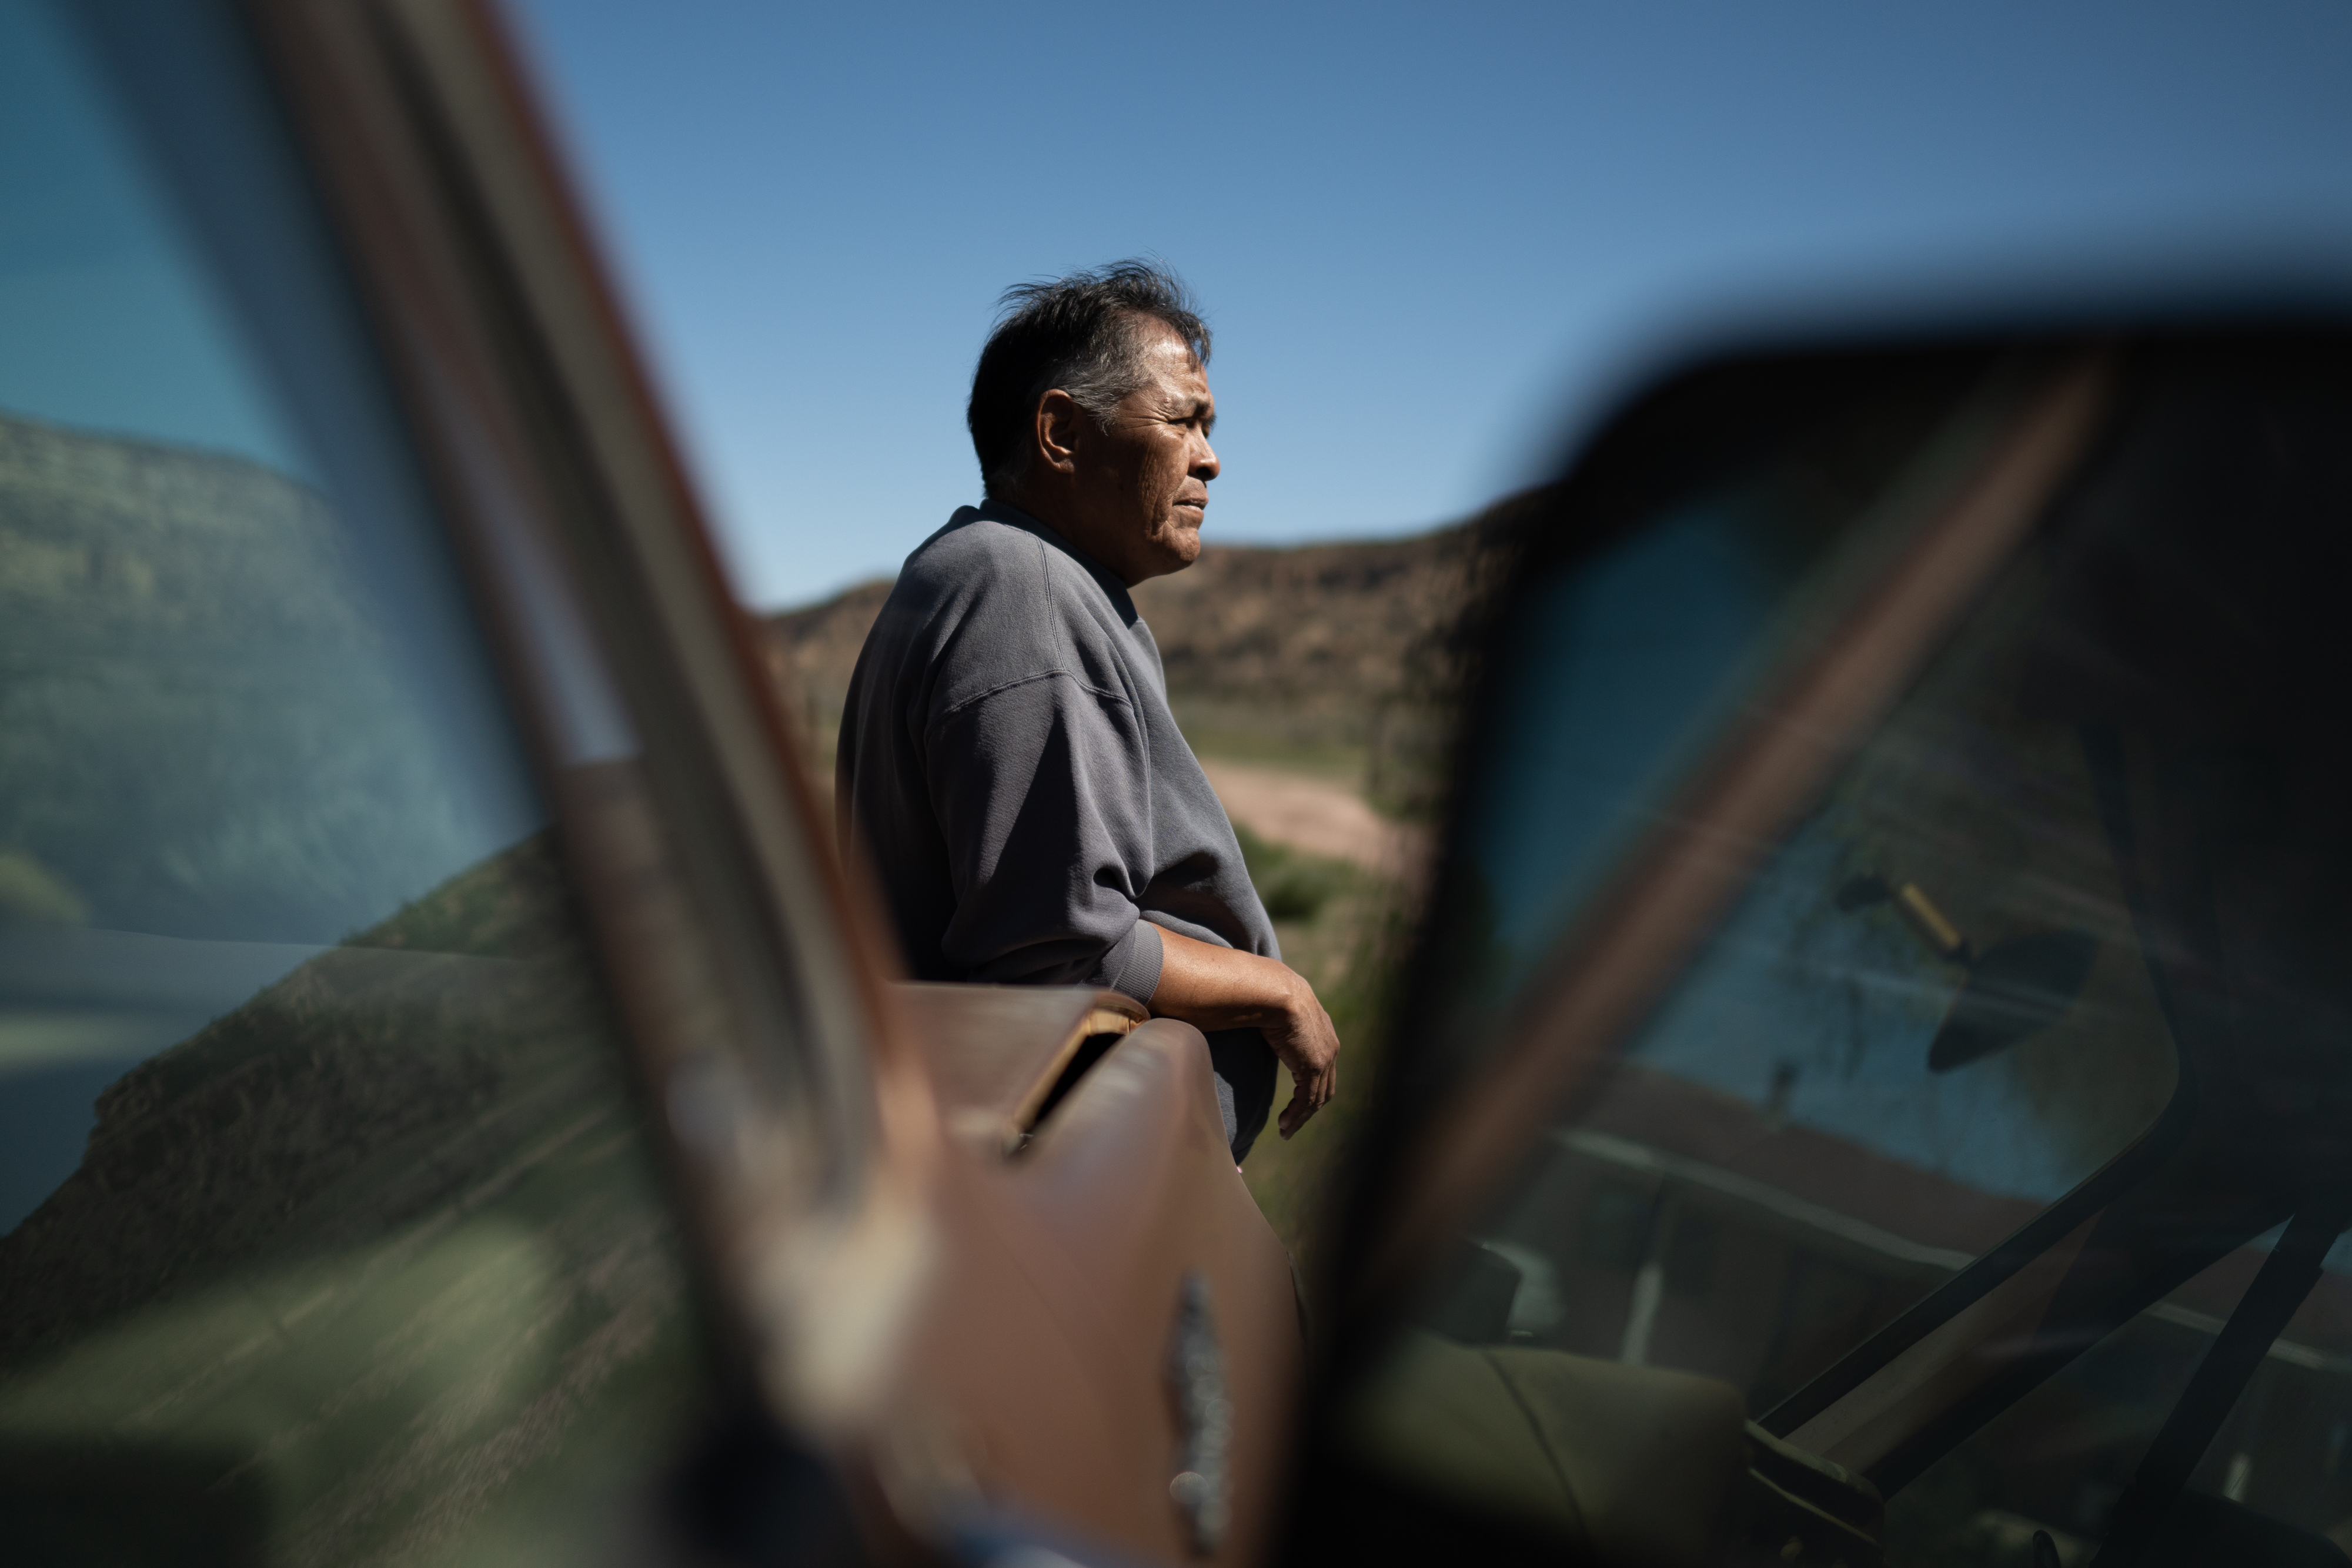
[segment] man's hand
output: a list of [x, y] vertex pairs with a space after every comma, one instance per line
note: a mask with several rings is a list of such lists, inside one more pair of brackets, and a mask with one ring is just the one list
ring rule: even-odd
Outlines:
[[1278, 1120], [1280, 1134], [1287, 1139], [1336, 1093], [1340, 1044], [1329, 1017], [1305, 979], [1278, 961], [1191, 938], [1160, 927], [1163, 957], [1160, 978], [1149, 1005], [1155, 1013], [1181, 1019], [1206, 1030], [1255, 1027], [1290, 1071], [1296, 1092]]
[[1293, 1096], [1280, 1114], [1278, 1128], [1281, 1137], [1287, 1139], [1336, 1094], [1339, 1042], [1331, 1019], [1305, 981], [1293, 971], [1291, 975], [1305, 1000], [1305, 1012], [1278, 1030], [1261, 1025], [1269, 1044], [1290, 1071], [1295, 1085]]

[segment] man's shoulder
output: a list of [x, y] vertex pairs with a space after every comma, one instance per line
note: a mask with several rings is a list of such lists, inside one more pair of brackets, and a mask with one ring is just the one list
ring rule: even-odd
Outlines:
[[1098, 685], [1113, 678], [1111, 642], [1102, 617], [1108, 607], [1084, 569], [1029, 529], [964, 509], [908, 557], [867, 643], [902, 669], [924, 668], [942, 683], [932, 687], [935, 699], [951, 704], [1003, 683], [1059, 672]]
[[1032, 528], [964, 507], [906, 559], [892, 594], [893, 611], [906, 624], [958, 625], [970, 622], [1016, 640], [1054, 628], [1085, 642], [1108, 633], [1118, 619], [1117, 609], [1092, 572], [1064, 549]]
[[973, 508], [964, 507], [906, 559], [893, 596], [912, 602], [943, 601], [1005, 591], [1035, 592], [1049, 591], [1050, 551], [1042, 539], [1024, 528], [978, 514]]

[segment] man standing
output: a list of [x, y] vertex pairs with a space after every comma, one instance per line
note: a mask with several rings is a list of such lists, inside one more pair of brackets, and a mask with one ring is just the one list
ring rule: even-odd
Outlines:
[[1211, 337], [1177, 280], [1159, 266], [1130, 262], [1013, 289], [977, 365], [967, 416], [988, 498], [960, 510], [908, 558], [861, 653], [849, 690], [838, 750], [836, 798], [844, 845], [859, 837], [879, 869], [889, 910], [918, 978], [1111, 987], [1205, 1031], [1234, 1158], [1245, 1155], [1272, 1103], [1277, 1055], [1297, 1085], [1279, 1124], [1287, 1138], [1336, 1091], [1339, 1039], [1309, 985], [1286, 966], [1223, 809], [1168, 709], [1160, 654], [1128, 590], [1194, 562], [1216, 458], [1209, 444], [1215, 407], [1205, 376]]

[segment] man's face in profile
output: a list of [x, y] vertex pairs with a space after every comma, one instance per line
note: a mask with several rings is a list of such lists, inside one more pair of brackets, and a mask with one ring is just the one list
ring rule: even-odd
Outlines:
[[1077, 444], [1076, 486], [1084, 517], [1082, 547], [1129, 584], [1184, 569], [1198, 558], [1210, 481], [1221, 469], [1208, 438], [1215, 418], [1214, 402], [1202, 368], [1176, 331], [1154, 320], [1143, 328], [1142, 356], [1150, 374], [1148, 383], [1121, 401], [1108, 430], [1086, 432]]

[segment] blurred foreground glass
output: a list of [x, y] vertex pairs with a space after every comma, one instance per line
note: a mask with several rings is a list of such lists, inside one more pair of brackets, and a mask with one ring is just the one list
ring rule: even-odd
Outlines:
[[[2012, 570], [1771, 854], [1701, 955], [1596, 1085], [1495, 1238], [1538, 1277], [1512, 1328], [1523, 1339], [1728, 1376], [1760, 1410], [2128, 1144], [2163, 1110], [2175, 1075], [2105, 849], [2092, 779], [2072, 723], [2030, 716], [2015, 700], [2048, 568], [2032, 557]], [[1832, 399], [1802, 426], [1621, 538], [1547, 575], [1529, 595], [1501, 674], [1504, 740], [1463, 815], [1472, 824], [1465, 894], [1496, 911], [1455, 1029], [1476, 1048], [1612, 866], [1671, 813], [1680, 776], [1846, 600], [1848, 585], [1915, 534], [2025, 390], [2013, 368], [1919, 373], [1895, 395]], [[1758, 1247], [1756, 1205], [1776, 1215], [1774, 1254], [1717, 1267], [1725, 1249]], [[1986, 1001], [2042, 998], [2042, 1016]]]
[[[1571, 1088], [1498, 1201], [1459, 1236], [1408, 1330], [1342, 1421], [1362, 1463], [1537, 1536], [1674, 1553], [1698, 1547], [1640, 1510], [1718, 1508], [1723, 1530], [1750, 1528], [1754, 1505], [1691, 1479], [1720, 1461], [1820, 1495], [1782, 1561], [1870, 1560], [1899, 1563], [2029, 1563], [2038, 1530], [2073, 1563], [2133, 1519], [2126, 1490], [2199, 1364], [2224, 1339], [2259, 1363], [2242, 1397], [2225, 1385], [2187, 1498], [2139, 1483], [2177, 1538], [2333, 1550], [2352, 1530], [2352, 1260], [2340, 1247], [2275, 1343], [2255, 1330], [2253, 1279], [2291, 1213], [2329, 1228], [2352, 1178], [2352, 995], [2344, 980], [2352, 767], [2337, 718], [2352, 691], [2332, 634], [2352, 572], [2352, 362], [2334, 338], [2152, 346], [2120, 357], [2109, 415], [2031, 530], [1863, 735], [1817, 737], [1841, 758], [1774, 842], [1717, 846], [1757, 865], [1643, 1020]], [[2052, 357], [1993, 347], [1720, 371], [1665, 422], [1664, 460], [1586, 484], [1585, 508], [1536, 537], [1492, 644], [1488, 702], [1437, 910], [1424, 1092], [1468, 1097], [1542, 1006], [1546, 987], [1632, 900], [1658, 842], [1709, 853], [1692, 790], [1744, 730], [1788, 726], [1774, 685], [1822, 650], [2023, 412]], [[1745, 1405], [1748, 1461], [1708, 1447]]]
[[[572, 1562], [609, 1549], [647, 1461], [670, 1448], [705, 1386], [685, 1275], [563, 865], [457, 573], [289, 151], [210, 171], [253, 245], [273, 240], [286, 318], [257, 323], [191, 236], [68, 12], [28, 4], [0, 12], [0, 1519], [14, 1554], [44, 1561]], [[247, 120], [275, 126], [249, 67], [202, 89]], [[302, 325], [299, 379], [281, 352], [291, 321]]]

